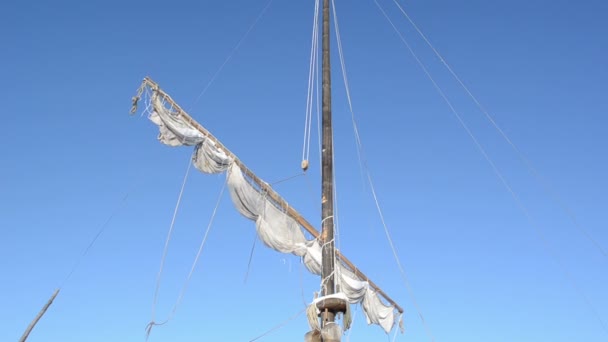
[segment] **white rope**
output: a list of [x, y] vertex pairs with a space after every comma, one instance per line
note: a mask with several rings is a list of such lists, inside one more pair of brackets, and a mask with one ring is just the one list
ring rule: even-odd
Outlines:
[[214, 221], [226, 187], [227, 179], [223, 184], [215, 206], [208, 224], [203, 237], [195, 258], [192, 264], [190, 271], [188, 275], [178, 298], [178, 300], [174, 307], [172, 312], [172, 316], [174, 315], [178, 305], [180, 304], [186, 291], [202, 252], [207, 240]]
[[[311, 70], [315, 76], [312, 80], [311, 85], [316, 93], [315, 95], [311, 90], [311, 97], [309, 113], [309, 135], [307, 143], [307, 154], [306, 159], [309, 160], [312, 125], [313, 104], [313, 99], [316, 94], [317, 106], [317, 117], [318, 115], [317, 125], [320, 130], [320, 122], [319, 116], [320, 110], [320, 100], [319, 91], [321, 79], [319, 69], [319, 53], [320, 41], [319, 36], [320, 20], [320, 0], [317, 0], [315, 9], [316, 13], [315, 20], [316, 20], [314, 28], [315, 34], [313, 41], [314, 47], [314, 71]], [[319, 131], [318, 135], [319, 143], [321, 142], [321, 136]], [[321, 152], [319, 151], [319, 157]], [[318, 165], [321, 165], [320, 161]]]
[[305, 119], [304, 136], [302, 159], [303, 163], [309, 161], [312, 120], [314, 88], [316, 81], [318, 58], [317, 50], [318, 48], [318, 39], [319, 5], [320, 1], [316, 0], [315, 4], [311, 44], [310, 61], [307, 95]]
[[316, 306], [316, 304], [313, 300], [313, 303], [310, 303], [306, 308], [306, 314], [309, 325], [312, 331], [319, 331], [319, 333], [321, 329], [321, 325], [320, 320], [318, 314], [318, 310]]
[[158, 298], [158, 294], [160, 286], [164, 265], [166, 258], [168, 250], [169, 243], [171, 239], [176, 217], [187, 181], [192, 164], [192, 159], [191, 156], [188, 160], [188, 165], [182, 184], [177, 201], [168, 233], [166, 239], [161, 259], [159, 271], [157, 275], [155, 291], [154, 292], [152, 311], [151, 318], [151, 322], [155, 322], [155, 314]]
[[244, 284], [246, 284], [248, 279], [248, 276], [250, 272], [251, 266], [252, 261], [258, 237], [257, 232], [254, 231], [254, 238], [250, 252], [247, 268], [244, 278]]
[[350, 92], [350, 88], [347, 75], [346, 68], [342, 46], [341, 38], [338, 19], [336, 11], [335, 4], [334, 5], [334, 21], [336, 29], [337, 42], [340, 62], [344, 85], [350, 112], [351, 114], [351, 120], [353, 127], [353, 132], [355, 137], [356, 143], [357, 155], [360, 167], [360, 175], [363, 184], [364, 182], [363, 162], [362, 157], [362, 144], [360, 136], [358, 127], [355, 116]]
[[589, 231], [582, 226], [569, 206], [565, 203], [561, 197], [542, 175], [538, 171], [531, 162], [520, 149], [508, 136], [498, 124], [494, 118], [465, 84], [430, 41], [400, 4], [397, 0], [392, 0], [401, 12], [449, 72], [461, 86], [476, 105], [486, 118], [498, 132], [501, 136], [514, 150], [521, 160], [531, 173], [535, 176], [546, 192], [555, 201], [571, 220], [574, 225], [594, 246], [604, 257], [608, 257], [608, 253], [596, 239], [591, 235]]
[[273, 0], [269, 0], [268, 2], [250, 26], [243, 36], [238, 42], [218, 69], [213, 75], [211, 79], [199, 94], [196, 98], [189, 110], [190, 112], [194, 106], [207, 91], [219, 75], [226, 65], [232, 58], [244, 42], [260, 20], [264, 15], [267, 11], [271, 4], [272, 4]]
[[[558, 265], [564, 276], [570, 283], [570, 284], [587, 305], [590, 310], [597, 318], [606, 332], [608, 332], [608, 327], [604, 322], [595, 307], [582, 291], [563, 263], [557, 257], [551, 245], [543, 232], [533, 219], [527, 208], [509, 184], [496, 165], [487, 153], [470, 129], [466, 124], [445, 93], [433, 78], [428, 70], [419, 58], [415, 53], [410, 45], [388, 16], [377, 0], [374, 0], [377, 6], [398, 35], [407, 48], [445, 102], [456, 117], [463, 128], [472, 140], [484, 158], [490, 165], [497, 177], [509, 193], [518, 207], [527, 219], [538, 235], [545, 249], [545, 251]], [[371, 189], [376, 200], [375, 190]], [[393, 249], [392, 240], [389, 240]]]
[[395, 342], [397, 338], [399, 330], [400, 329], [396, 328], [393, 336], [392, 342]]
[[392, 252], [403, 279], [404, 283], [418, 314], [427, 334], [431, 340], [431, 341], [435, 341], [435, 338], [422, 313], [422, 311], [417, 301], [404, 268], [401, 262], [389, 231], [382, 211], [378, 200], [374, 185], [371, 178], [370, 172], [366, 168], [366, 171], [372, 194], [377, 210], [379, 214], [384, 231], [390, 246]]
[[307, 310], [306, 306], [305, 308], [283, 322], [270, 329], [264, 333], [250, 340], [249, 342], [253, 342], [258, 340], [285, 326], [286, 324], [300, 316], [303, 313]]
[[326, 220], [331, 219], [335, 218], [334, 217], [334, 215], [329, 215], [331, 216], [328, 216], [322, 219], [321, 224], [323, 224]]
[[208, 224], [196, 255], [191, 267], [189, 274], [188, 274], [180, 292], [176, 301], [167, 319], [159, 323], [155, 322], [154, 319], [148, 324], [147, 331], [147, 335], [148, 337], [153, 326], [163, 325], [172, 320], [176, 313], [177, 309], [180, 305], [186, 292], [191, 279], [201, 255], [211, 229], [220, 204], [223, 196], [227, 181], [227, 178], [222, 187], [215, 206]]
[[305, 307], [307, 304], [306, 297], [305, 299], [304, 286], [303, 275], [304, 259], [302, 258], [300, 259], [299, 268], [299, 279], [301, 294], [302, 303], [303, 303]]
[[145, 104], [145, 108], [144, 109], [140, 115], [141, 118], [145, 115], [149, 116], [152, 112], [153, 107], [152, 103], [151, 98], [152, 97], [150, 89], [146, 86], [143, 92], [143, 99], [142, 99]]
[[334, 285], [336, 285], [336, 281], [337, 279], [335, 276], [337, 272], [335, 271], [340, 267], [336, 267], [337, 263], [336, 256], [335, 242], [336, 236], [334, 233], [334, 237], [330, 240], [321, 244], [321, 250], [323, 251], [324, 248], [328, 245], [334, 244], [333, 255], [334, 263], [334, 267], [331, 273], [325, 277], [321, 279], [321, 291], [323, 296], [327, 295], [327, 283], [330, 279], [334, 278]]

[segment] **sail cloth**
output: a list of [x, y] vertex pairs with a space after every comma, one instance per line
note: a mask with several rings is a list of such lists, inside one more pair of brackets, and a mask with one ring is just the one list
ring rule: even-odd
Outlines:
[[162, 101], [156, 92], [153, 93], [152, 100], [153, 110], [148, 118], [159, 127], [160, 132], [158, 138], [162, 143], [171, 146], [184, 146], [182, 145], [193, 146], [198, 144], [205, 140], [204, 135], [194, 127], [183, 119], [178, 113], [170, 109], [166, 108]]
[[[279, 206], [248, 180], [233, 158], [217, 147], [215, 143], [183, 118], [178, 112], [166, 107], [158, 93], [154, 91], [151, 100], [153, 109], [148, 118], [159, 127], [158, 141], [169, 146], [194, 146], [193, 163], [198, 170], [204, 173], [213, 174], [227, 172], [227, 181], [232, 200], [239, 213], [256, 223], [257, 234], [265, 245], [281, 253], [290, 253], [300, 257], [308, 270], [313, 274], [321, 275], [322, 253], [318, 239], [307, 240], [300, 225], [286, 213], [286, 209]], [[398, 313], [394, 306], [385, 304], [367, 282], [360, 279], [350, 270], [342, 264], [338, 263], [336, 282], [339, 291], [345, 294], [351, 304], [360, 303], [365, 314], [368, 324], [378, 324], [388, 334], [394, 325]]]

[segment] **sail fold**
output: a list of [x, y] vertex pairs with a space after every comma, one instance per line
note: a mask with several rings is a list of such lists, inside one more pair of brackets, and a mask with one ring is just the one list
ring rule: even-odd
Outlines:
[[379, 324], [387, 333], [391, 330], [395, 323], [396, 314], [394, 307], [384, 304], [373, 290], [368, 287], [362, 301], [362, 305], [368, 324]]
[[171, 146], [183, 146], [181, 145], [193, 146], [198, 144], [204, 140], [204, 135], [180, 116], [178, 113], [166, 107], [155, 91], [152, 97], [153, 110], [148, 118], [159, 127], [160, 133], [158, 138], [163, 144]]
[[228, 175], [228, 183], [232, 199], [238, 211], [244, 216], [256, 222], [256, 228], [259, 237], [265, 245], [277, 251], [284, 253], [292, 253], [298, 256], [303, 256], [306, 252], [306, 239], [302, 230], [295, 220], [290, 217], [282, 210], [276, 206], [261, 192], [255, 188], [250, 182], [246, 180], [240, 168], [235, 164], [233, 164]]
[[232, 159], [222, 151], [218, 149], [214, 142], [209, 139], [205, 139], [204, 141], [196, 145], [193, 157], [193, 164], [201, 172], [210, 174], [223, 172], [227, 170], [232, 163]]
[[[212, 139], [208, 138], [189, 122], [178, 112], [166, 107], [156, 90], [151, 99], [153, 109], [148, 118], [159, 127], [158, 140], [167, 146], [194, 146], [193, 163], [198, 170], [208, 174], [227, 173], [227, 183], [233, 203], [239, 213], [248, 219], [255, 222], [258, 236], [265, 245], [281, 253], [290, 253], [300, 257], [306, 268], [313, 274], [320, 275], [322, 262], [321, 245], [317, 239], [307, 239], [301, 226], [282, 208], [249, 180], [232, 157], [218, 147]], [[385, 304], [367, 282], [362, 280], [351, 270], [340, 263], [337, 263], [336, 280], [338, 291], [344, 294], [351, 304], [361, 303], [368, 323], [380, 325], [386, 333], [390, 332], [396, 321], [397, 311], [394, 306]]]

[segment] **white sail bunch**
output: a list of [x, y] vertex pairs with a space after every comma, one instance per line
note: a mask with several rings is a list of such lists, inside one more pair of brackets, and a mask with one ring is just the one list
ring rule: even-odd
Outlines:
[[[286, 208], [280, 206], [249, 180], [232, 156], [228, 155], [218, 147], [214, 141], [208, 138], [182, 116], [180, 112], [167, 107], [157, 90], [153, 89], [151, 100], [152, 110], [148, 118], [159, 127], [159, 141], [168, 146], [195, 146], [195, 152], [193, 156], [193, 163], [200, 172], [211, 174], [227, 172], [229, 190], [236, 209], [245, 217], [255, 222], [258, 236], [265, 245], [281, 253], [290, 253], [300, 257], [308, 270], [313, 274], [321, 275], [322, 254], [320, 245], [317, 239], [307, 239], [300, 225], [288, 214]], [[366, 316], [368, 324], [379, 324], [387, 333], [391, 331], [399, 314], [394, 306], [385, 304], [367, 282], [360, 279], [352, 270], [340, 263], [336, 279], [339, 291], [344, 294], [351, 304], [360, 303]]]

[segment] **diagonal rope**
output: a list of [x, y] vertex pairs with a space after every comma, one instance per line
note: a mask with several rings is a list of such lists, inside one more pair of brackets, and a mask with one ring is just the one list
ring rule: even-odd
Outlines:
[[258, 340], [269, 335], [275, 331], [283, 327], [298, 317], [303, 313], [306, 311], [307, 307], [305, 307], [305, 308], [286, 320], [275, 326], [264, 333], [250, 340], [249, 342], [253, 342]]
[[396, 329], [395, 328], [395, 332], [393, 336], [392, 342], [395, 342], [398, 336], [398, 331], [400, 330]]
[[216, 215], [223, 196], [227, 181], [227, 179], [223, 184], [222, 188], [219, 195], [215, 206], [208, 224], [196, 255], [191, 267], [190, 271], [184, 283], [176, 301], [167, 319], [162, 322], [158, 323], [153, 320], [148, 324], [147, 331], [147, 337], [149, 337], [151, 330], [153, 326], [158, 326], [163, 325], [170, 321], [175, 315], [183, 299], [186, 292], [203, 250], [210, 232]]
[[366, 172], [368, 180], [374, 201], [381, 220], [381, 222], [392, 252], [398, 267], [407, 290], [411, 298], [412, 302], [423, 325], [427, 334], [431, 341], [435, 341], [435, 338], [422, 313], [420, 306], [417, 301], [405, 270], [400, 260], [398, 253], [394, 244], [383, 215], [371, 177], [369, 170], [366, 165]]
[[404, 268], [401, 262], [387, 226], [380, 206], [372, 180], [370, 171], [363, 153], [363, 149], [353, 109], [346, 69], [339, 30], [338, 20], [334, 0], [332, 0], [334, 11], [334, 19], [338, 44], [338, 49], [342, 71], [343, 79], [345, 87], [355, 135], [357, 144], [357, 150], [360, 164], [365, 171], [380, 218], [386, 235], [393, 254], [409, 295], [428, 336], [432, 341], [436, 340], [422, 313], [421, 308], [417, 301]]
[[498, 132], [503, 139], [512, 147], [523, 163], [543, 187], [545, 191], [558, 205], [566, 214], [570, 219], [574, 225], [594, 246], [604, 257], [608, 257], [608, 253], [596, 239], [591, 234], [591, 233], [580, 224], [574, 213], [553, 187], [549, 183], [546, 178], [542, 176], [521, 150], [508, 136], [498, 124], [493, 117], [456, 73], [430, 41], [397, 0], [392, 0], [400, 11], [413, 27], [449, 72], [461, 86], [476, 105], [486, 118]]
[[177, 214], [181, 201], [187, 181], [192, 164], [192, 160], [190, 157], [188, 160], [188, 165], [177, 200], [172, 219], [165, 243], [162, 255], [158, 274], [157, 275], [156, 284], [153, 299], [152, 311], [151, 318], [151, 322], [155, 321], [156, 308], [158, 300], [158, 296], [162, 275], [170, 241], [171, 239]]
[[435, 80], [404, 37], [391, 20], [378, 2], [374, 0], [379, 9], [398, 35], [414, 58], [456, 117], [463, 128], [472, 140], [484, 158], [490, 165], [497, 177], [509, 193], [518, 207], [527, 219], [538, 235], [545, 249], [545, 251], [557, 264], [566, 279], [577, 293], [587, 305], [590, 310], [600, 322], [604, 330], [608, 333], [608, 327], [604, 322], [597, 310], [591, 302], [582, 291], [568, 270], [553, 251], [549, 242], [544, 233], [535, 222], [524, 204], [519, 197], [511, 187], [494, 162], [489, 156], [481, 144], [466, 124], [445, 93]]
[[278, 184], [286, 182], [299, 177], [307, 175], [304, 173], [306, 172], [302, 172], [295, 175], [294, 175], [272, 182], [268, 183], [272, 186], [274, 186]]
[[79, 267], [83, 260], [88, 254], [95, 244], [99, 238], [105, 231], [108, 226], [112, 220], [117, 214], [125, 205], [129, 196], [129, 192], [123, 196], [121, 201], [115, 208], [107, 219], [103, 223], [100, 227], [96, 234], [82, 253], [78, 258], [70, 271], [64, 279], [59, 287], [60, 289], [64, 287], [65, 284], [72, 276]]
[[196, 98], [189, 110], [190, 112], [194, 106], [207, 91], [214, 82], [219, 75], [223, 70], [226, 65], [232, 58], [239, 49], [244, 42], [267, 11], [271, 4], [272, 4], [273, 0], [269, 0], [268, 2], [250, 26], [243, 36], [238, 42], [232, 50], [224, 61], [213, 75], [212, 77]]
[[250, 252], [249, 258], [248, 260], [247, 269], [244, 278], [244, 284], [246, 284], [248, 279], [248, 274], [249, 276], [252, 261], [256, 245], [258, 237], [257, 236], [257, 232], [254, 232], [254, 238]]

